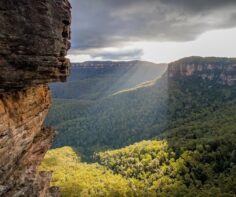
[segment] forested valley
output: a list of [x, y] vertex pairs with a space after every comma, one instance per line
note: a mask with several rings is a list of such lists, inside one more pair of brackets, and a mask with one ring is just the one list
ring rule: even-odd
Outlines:
[[[156, 71], [155, 75], [144, 81], [132, 82], [130, 86], [126, 84], [119, 84], [121, 77], [125, 72], [116, 78], [113, 72], [99, 74], [82, 76], [72, 74], [73, 78], [79, 77], [79, 79], [65, 84], [63, 88], [56, 86], [52, 87], [56, 100], [46, 122], [52, 124], [60, 131], [54, 146], [54, 150], [49, 151], [41, 167], [43, 170], [54, 170], [52, 185], [60, 186], [63, 196], [212, 196], [235, 196], [236, 189], [236, 88], [231, 79], [236, 76], [235, 59], [219, 58], [208, 58], [192, 57], [183, 59], [172, 64], [162, 70]], [[181, 65], [189, 65], [184, 75]], [[91, 82], [94, 89], [86, 88], [87, 82]], [[59, 91], [65, 92], [63, 98], [57, 97]], [[81, 91], [75, 96], [77, 87]], [[192, 68], [199, 69], [196, 73]], [[203, 68], [207, 68], [206, 73]], [[170, 73], [174, 73], [174, 78]]]

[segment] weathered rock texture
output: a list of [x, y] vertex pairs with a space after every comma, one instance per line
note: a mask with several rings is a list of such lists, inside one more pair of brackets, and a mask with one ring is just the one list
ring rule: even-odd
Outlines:
[[210, 57], [206, 58], [198, 57], [191, 57], [187, 58], [184, 58], [178, 61], [169, 64], [168, 70], [168, 74], [170, 78], [193, 77], [197, 77], [202, 79], [206, 81], [213, 81], [213, 80], [217, 83], [231, 86], [236, 85], [236, 59], [234, 58], [220, 58]]
[[69, 62], [65, 57], [67, 51], [70, 46], [68, 39], [70, 34], [70, 6], [67, 0], [15, 0], [0, 0], [0, 22], [1, 26], [0, 37], [0, 91], [6, 89], [21, 88], [27, 86], [56, 81], [64, 81], [68, 73], [68, 66]]
[[1, 25], [0, 38], [0, 196], [7, 196], [5, 197], [18, 196], [54, 196], [58, 195], [58, 188], [49, 188], [49, 184], [51, 176], [51, 172], [38, 172], [37, 168], [46, 152], [50, 147], [53, 139], [55, 135], [55, 131], [51, 128], [44, 128], [43, 123], [51, 103], [51, 95], [47, 83], [54, 81], [64, 81], [68, 74], [68, 68], [69, 62], [65, 57], [70, 45], [69, 41], [70, 37], [70, 25], [71, 21], [70, 12], [70, 3], [66, 0], [0, 0], [0, 21]]

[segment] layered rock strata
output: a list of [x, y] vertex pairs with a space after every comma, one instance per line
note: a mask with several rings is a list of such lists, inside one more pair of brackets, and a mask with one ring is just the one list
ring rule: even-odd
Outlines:
[[51, 176], [51, 172], [38, 172], [37, 168], [46, 152], [50, 147], [53, 139], [55, 135], [55, 131], [51, 128], [44, 128], [43, 123], [51, 103], [51, 95], [47, 83], [65, 80], [68, 74], [69, 61], [65, 57], [70, 46], [70, 22], [71, 24], [70, 3], [66, 0], [52, 0], [48, 1], [44, 0], [2, 0], [0, 3], [0, 21], [1, 25], [0, 38], [0, 196], [4, 196], [8, 197], [15, 196], [58, 196], [58, 188], [49, 188], [49, 184]]
[[188, 57], [169, 64], [168, 69], [168, 74], [170, 78], [193, 77], [193, 76], [199, 78], [200, 78], [206, 81], [214, 81], [220, 84], [227, 85], [231, 86], [236, 85], [236, 59], [234, 58], [222, 58], [210, 57], [206, 58], [198, 57]]

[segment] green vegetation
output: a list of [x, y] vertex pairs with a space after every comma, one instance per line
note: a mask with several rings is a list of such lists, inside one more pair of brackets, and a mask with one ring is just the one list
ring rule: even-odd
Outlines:
[[236, 182], [236, 165], [235, 142], [229, 150], [227, 141], [220, 142], [212, 140], [206, 140], [201, 143], [195, 143], [188, 139], [184, 145], [174, 146], [167, 140], [154, 140], [150, 141], [143, 141], [118, 150], [102, 152], [96, 155], [97, 160], [100, 164], [91, 164], [81, 163], [75, 152], [71, 148], [66, 147], [49, 151], [46, 156], [40, 170], [53, 170], [52, 186], [60, 186], [62, 196], [116, 196], [120, 197], [145, 196], [197, 196], [201, 197], [210, 196], [221, 196], [234, 197], [236, 192], [235, 188]]
[[126, 197], [133, 196], [133, 192], [129, 185], [129, 181], [124, 178], [120, 175], [114, 175], [111, 171], [100, 165], [96, 164], [90, 164], [80, 163], [80, 160], [71, 147], [65, 147], [49, 151], [46, 155], [44, 160], [39, 170], [53, 171], [53, 175], [51, 183], [52, 186], [60, 186], [61, 197], [79, 197], [77, 196], [86, 197], [99, 197], [122, 196]]
[[[133, 178], [139, 180], [143, 184], [139, 185], [143, 196], [214, 196], [234, 196], [236, 193], [235, 187], [236, 183], [236, 167], [235, 163], [236, 155], [228, 150], [227, 146], [214, 147], [214, 143], [210, 140], [204, 143], [192, 144], [191, 140], [187, 141], [185, 145], [179, 145], [179, 149], [173, 148], [171, 142], [164, 140], [162, 141], [144, 141], [127, 147], [122, 149], [100, 153], [97, 155], [100, 163], [106, 166], [116, 173], [120, 174], [128, 179]], [[231, 151], [235, 149], [235, 145], [232, 146]], [[191, 149], [189, 149], [188, 145], [191, 145]]]
[[[145, 85], [115, 94], [95, 102], [95, 104], [86, 109], [87, 110], [78, 112], [83, 114], [62, 122], [56, 125], [57, 128], [60, 132], [56, 141], [53, 147], [58, 147], [68, 145], [77, 148], [80, 152], [82, 157], [89, 161], [94, 152], [110, 149], [119, 148], [146, 139], [153, 139], [157, 137], [164, 137], [172, 130], [180, 130], [187, 135], [192, 135], [193, 132], [198, 131], [200, 136], [200, 131], [206, 133], [220, 127], [213, 126], [225, 119], [224, 114], [229, 112], [223, 111], [222, 115], [218, 115], [222, 110], [226, 109], [230, 110], [235, 104], [236, 92], [236, 88], [218, 84], [213, 81], [202, 81], [196, 78], [186, 81], [182, 80], [176, 81], [168, 81], [164, 76], [161, 79], [155, 80], [149, 86]], [[70, 114], [77, 113], [76, 110], [81, 108], [72, 107]], [[66, 109], [62, 113], [66, 114]], [[233, 110], [231, 114], [236, 114]]]
[[[82, 161], [92, 162], [90, 164], [82, 163], [70, 148], [52, 150], [47, 155], [43, 165], [43, 169], [55, 171], [52, 184], [61, 186], [63, 196], [72, 196], [76, 194], [80, 196], [164, 196], [172, 197], [178, 196], [201, 197], [210, 196], [235, 197], [236, 191], [236, 87], [218, 83], [216, 76], [213, 80], [203, 80], [199, 77], [194, 76], [171, 79], [165, 76], [127, 89], [120, 90], [96, 99], [56, 99], [56, 104], [50, 113], [56, 115], [55, 119], [51, 116], [48, 121], [54, 123], [60, 132], [53, 147], [70, 146], [79, 153]], [[226, 59], [208, 58], [207, 61], [216, 63], [222, 61], [222, 65], [234, 62], [234, 59]], [[206, 59], [193, 57], [184, 61], [206, 61]], [[214, 74], [220, 77], [219, 69]], [[233, 76], [235, 71], [228, 70]]]
[[[59, 158], [65, 155], [59, 148], [56, 155], [53, 150], [49, 153], [52, 161], [59, 159], [57, 163], [50, 164], [47, 156], [43, 165], [45, 170], [54, 170], [53, 185], [61, 186], [62, 190], [62, 196], [73, 196], [75, 193], [80, 196], [174, 196], [197, 196], [201, 197], [210, 196], [217, 196], [234, 197], [236, 193], [236, 127], [236, 110], [235, 87], [218, 86], [211, 92], [207, 91], [206, 83], [199, 85], [196, 92], [195, 80], [187, 83], [181, 82], [172, 84], [175, 90], [169, 96], [168, 106], [176, 109], [168, 108], [163, 117], [168, 117], [168, 122], [163, 123], [165, 130], [157, 135], [151, 140], [139, 142], [121, 149], [95, 153], [94, 161], [100, 164], [87, 164], [76, 161], [76, 167], [70, 167], [69, 162], [65, 158], [63, 163]], [[140, 137], [135, 135], [131, 132], [127, 134], [123, 133], [127, 139], [123, 142], [117, 141], [121, 144], [129, 143], [130, 138], [138, 139]], [[161, 128], [156, 121], [145, 133], [149, 134]], [[146, 91], [146, 88], [129, 92], [133, 94], [137, 92], [140, 97], [140, 91]], [[84, 144], [94, 138], [93, 134]], [[104, 143], [109, 136], [104, 134]], [[101, 150], [101, 147], [95, 147], [94, 151]], [[80, 180], [86, 180], [85, 184], [81, 184]], [[123, 135], [119, 133], [115, 136]], [[118, 96], [124, 96], [122, 93]], [[49, 168], [45, 166], [45, 162]], [[79, 176], [75, 176], [78, 172]], [[108, 139], [113, 139], [112, 136]], [[133, 99], [137, 97], [130, 97]], [[84, 150], [80, 148], [79, 151]], [[106, 186], [107, 183], [110, 187]]]
[[[80, 65], [72, 66], [71, 75], [67, 83], [61, 84], [55, 84], [51, 85], [54, 99], [54, 104], [50, 110], [45, 124], [57, 128], [60, 132], [54, 144], [54, 148], [70, 145], [79, 149], [82, 155], [89, 159], [95, 150], [99, 150], [106, 149], [106, 145], [95, 138], [100, 138], [98, 133], [103, 132], [103, 126], [107, 125], [106, 132], [109, 132], [111, 124], [107, 120], [107, 116], [110, 116], [110, 112], [114, 113], [117, 109], [117, 113], [114, 118], [116, 118], [120, 114], [122, 118], [122, 111], [126, 104], [121, 103], [122, 107], [118, 113], [117, 106], [112, 107], [114, 103], [113, 98], [118, 98], [114, 101], [119, 105], [119, 97], [123, 95], [122, 90], [127, 89], [125, 92], [142, 89], [151, 85], [144, 82], [141, 86], [138, 84], [155, 78], [159, 76], [164, 72], [166, 65], [158, 65], [146, 62], [133, 61], [135, 62], [119, 62], [115, 63], [103, 62], [89, 62], [88, 68]], [[153, 106], [146, 107], [146, 113], [148, 116], [150, 110], [152, 110]], [[152, 98], [154, 99], [150, 104], [155, 103], [155, 94]], [[100, 118], [98, 114], [100, 110], [103, 111]], [[93, 135], [94, 132], [94, 139], [87, 136]], [[134, 126], [136, 119], [132, 123]], [[137, 139], [129, 141], [131, 143]], [[137, 87], [134, 89], [129, 89], [133, 87]], [[150, 122], [153, 117], [150, 116]], [[99, 144], [93, 142], [95, 141], [99, 142]], [[102, 120], [106, 121], [105, 125]], [[120, 125], [120, 122], [115, 123]], [[91, 68], [90, 64], [94, 66]], [[127, 128], [123, 131], [126, 132]]]

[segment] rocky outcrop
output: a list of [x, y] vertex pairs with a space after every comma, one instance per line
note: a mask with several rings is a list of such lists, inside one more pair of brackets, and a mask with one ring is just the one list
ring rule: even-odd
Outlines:
[[70, 3], [66, 0], [37, 0], [33, 1], [29, 0], [2, 0], [0, 3], [0, 21], [1, 25], [0, 40], [0, 196], [4, 196], [8, 197], [15, 196], [58, 196], [58, 188], [49, 188], [49, 184], [51, 176], [51, 172], [38, 172], [37, 168], [50, 146], [55, 135], [55, 131], [51, 128], [44, 128], [43, 123], [51, 103], [51, 96], [47, 82], [64, 81], [68, 74], [69, 61], [65, 57], [70, 45], [69, 41], [70, 37], [70, 25], [71, 21], [70, 12]]
[[210, 57], [206, 58], [198, 57], [190, 57], [188, 58], [184, 58], [178, 61], [169, 64], [168, 70], [168, 74], [170, 78], [182, 78], [197, 77], [202, 79], [205, 81], [216, 81], [217, 83], [231, 86], [236, 85], [236, 59], [234, 58], [222, 58]]
[[57, 81], [64, 81], [68, 74], [68, 66], [69, 62], [65, 57], [66, 53], [70, 46], [68, 39], [70, 35], [70, 5], [67, 0], [37, 0], [33, 1], [29, 0], [0, 0], [0, 22], [1, 26], [0, 41], [0, 91], [16, 88], [20, 88], [32, 85]]

